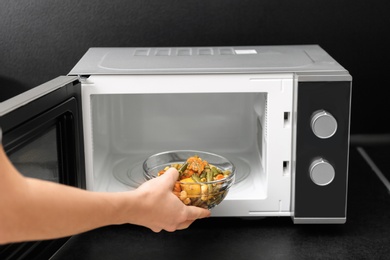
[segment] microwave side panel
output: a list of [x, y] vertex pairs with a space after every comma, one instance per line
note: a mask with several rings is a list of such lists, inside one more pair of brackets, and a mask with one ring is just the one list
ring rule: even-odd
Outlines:
[[[226, 156], [243, 169], [258, 165], [253, 170], [257, 173], [250, 177], [253, 181], [241, 182], [229, 192], [224, 202], [212, 211], [217, 216], [290, 216], [291, 163], [291, 140], [292, 90], [293, 74], [287, 74], [208, 74], [206, 75], [94, 75], [83, 81], [83, 104], [87, 173], [87, 188], [93, 190], [115, 191], [134, 188], [119, 182], [115, 170], [120, 169], [127, 173], [131, 167], [137, 168], [150, 154], [173, 149], [191, 149], [206, 150]], [[207, 126], [211, 134], [206, 136], [197, 125], [185, 124], [185, 122], [200, 122], [210, 119], [211, 126]], [[176, 121], [168, 115], [176, 115], [182, 123], [180, 128], [171, 128]], [[220, 101], [222, 105], [218, 109], [210, 103]], [[262, 127], [262, 135], [256, 134], [260, 123]], [[157, 121], [161, 129], [157, 132]], [[120, 167], [125, 160], [124, 170]], [[136, 170], [142, 173], [142, 167]]]

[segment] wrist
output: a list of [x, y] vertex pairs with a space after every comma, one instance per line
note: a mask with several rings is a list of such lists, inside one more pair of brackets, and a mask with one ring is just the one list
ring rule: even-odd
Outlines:
[[137, 203], [137, 193], [134, 191], [126, 191], [128, 192], [123, 192], [113, 193], [110, 195], [114, 196], [113, 200], [111, 201], [115, 201], [113, 206], [114, 206], [113, 214], [112, 219], [115, 223], [112, 224], [126, 224], [134, 222], [135, 220], [139, 205]]

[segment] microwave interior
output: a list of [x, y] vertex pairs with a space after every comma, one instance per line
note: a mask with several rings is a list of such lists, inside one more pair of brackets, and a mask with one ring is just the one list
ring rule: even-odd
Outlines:
[[156, 153], [174, 150], [190, 150], [212, 152], [228, 158], [236, 167], [236, 175], [235, 182], [224, 201], [213, 210], [213, 216], [290, 216], [293, 155], [292, 147], [293, 131], [293, 74], [231, 74], [187, 75], [93, 75], [83, 81], [82, 86], [87, 189], [99, 191], [115, 192], [135, 189], [145, 181], [142, 164], [150, 156]]

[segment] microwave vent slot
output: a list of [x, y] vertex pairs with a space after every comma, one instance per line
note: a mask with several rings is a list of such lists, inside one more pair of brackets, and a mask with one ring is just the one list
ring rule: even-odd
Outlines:
[[235, 55], [235, 51], [234, 48], [229, 48], [225, 47], [221, 48], [208, 48], [202, 47], [200, 48], [145, 48], [135, 49], [133, 55], [136, 56], [150, 57], [153, 56], [194, 56], [192, 55], [199, 56], [214, 56], [219, 55], [223, 56], [230, 55]]
[[192, 49], [190, 48], [179, 48], [181, 49], [177, 49], [177, 56], [191, 56], [192, 54]]
[[202, 49], [198, 49], [198, 55], [213, 55], [213, 49], [209, 48], [200, 48]]
[[219, 48], [219, 51], [220, 55], [234, 55], [234, 51], [233, 48]]
[[171, 54], [171, 48], [165, 48], [163, 49], [156, 49], [155, 54], [155, 56], [170, 56]]
[[143, 49], [136, 49], [134, 53], [134, 56], [149, 56], [150, 50], [150, 48], [144, 49], [146, 48], [141, 48]]

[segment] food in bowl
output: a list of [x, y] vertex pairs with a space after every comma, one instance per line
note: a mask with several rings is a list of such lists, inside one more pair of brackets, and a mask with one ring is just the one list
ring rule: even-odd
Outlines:
[[[196, 151], [175, 151], [158, 154], [150, 157], [144, 162], [144, 169], [146, 178], [148, 179], [162, 175], [171, 167], [176, 168], [179, 172], [179, 176], [178, 180], [175, 184], [173, 191], [176, 196], [185, 204], [210, 209], [219, 204], [226, 196], [230, 188], [234, 181], [234, 173], [235, 169], [233, 164], [224, 157], [211, 153]], [[163, 162], [165, 157], [166, 162]]]

